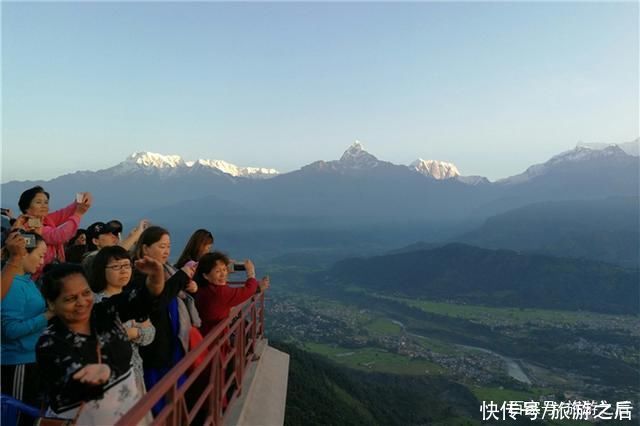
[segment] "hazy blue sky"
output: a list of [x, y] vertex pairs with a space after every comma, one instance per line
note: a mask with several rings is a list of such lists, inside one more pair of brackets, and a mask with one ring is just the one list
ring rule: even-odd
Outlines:
[[418, 157], [454, 162], [464, 175], [478, 174], [494, 179], [509, 176], [583, 142], [623, 142], [637, 138], [639, 130], [638, 3], [118, 3], [2, 3], [2, 179], [50, 178], [74, 170], [109, 168], [137, 150], [181, 155], [186, 159], [223, 159], [236, 164], [272, 167], [287, 172], [319, 159], [337, 159], [356, 138], [378, 158], [406, 165]]

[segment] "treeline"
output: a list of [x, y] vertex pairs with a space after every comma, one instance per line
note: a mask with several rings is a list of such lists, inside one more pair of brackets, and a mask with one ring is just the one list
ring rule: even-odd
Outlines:
[[478, 412], [480, 404], [472, 393], [465, 387], [442, 377], [422, 376], [410, 376], [363, 372], [339, 366], [318, 355], [304, 351], [290, 344], [270, 341], [270, 345], [289, 354], [290, 360], [285, 425], [293, 426], [298, 425], [411, 425], [465, 423], [464, 419], [478, 419]]
[[619, 314], [636, 314], [640, 311], [639, 270], [623, 268], [615, 265], [583, 259], [558, 258], [549, 256], [526, 254], [508, 250], [491, 250], [460, 244], [452, 244], [433, 249], [361, 259], [350, 259], [337, 263], [329, 272], [327, 279], [336, 284], [353, 284], [387, 294], [436, 300], [454, 300], [459, 302], [489, 306], [577, 310]]

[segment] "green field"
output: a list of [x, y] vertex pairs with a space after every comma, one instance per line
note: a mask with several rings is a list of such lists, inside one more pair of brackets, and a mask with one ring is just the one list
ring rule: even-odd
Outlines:
[[[499, 321], [508, 322], [513, 325], [541, 324], [551, 326], [570, 326], [587, 325], [591, 322], [596, 322], [601, 325], [608, 325], [612, 328], [640, 329], [640, 319], [636, 316], [627, 316], [600, 314], [581, 311], [577, 312], [539, 309], [517, 308], [500, 308], [483, 306], [421, 300], [407, 298], [386, 296], [368, 293], [371, 296], [403, 303], [409, 306], [417, 308], [429, 313], [474, 321], [479, 323], [490, 324]], [[348, 291], [359, 292], [363, 290], [352, 286]]]
[[435, 364], [425, 360], [412, 359], [407, 356], [395, 354], [389, 352], [382, 349], [369, 347], [356, 349], [345, 348], [334, 345], [307, 342], [303, 344], [305, 350], [325, 356], [333, 361], [344, 365], [348, 367], [366, 371], [384, 372], [386, 373], [415, 375], [424, 374], [439, 374], [443, 372], [443, 368]]
[[382, 335], [400, 335], [402, 332], [402, 327], [388, 319], [379, 317], [369, 322], [364, 325], [367, 330], [373, 334]]
[[544, 393], [531, 391], [523, 391], [508, 389], [473, 386], [469, 386], [469, 388], [479, 400], [487, 402], [492, 401], [496, 403], [501, 403], [505, 401], [528, 401], [533, 400], [537, 401], [539, 397]]

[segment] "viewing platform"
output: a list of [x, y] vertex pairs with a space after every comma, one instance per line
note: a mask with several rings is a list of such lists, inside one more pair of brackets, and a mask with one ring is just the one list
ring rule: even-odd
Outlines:
[[228, 319], [219, 324], [141, 399], [116, 425], [129, 426], [140, 423], [158, 401], [165, 401], [165, 406], [153, 420], [152, 425], [177, 426], [193, 425], [224, 426], [240, 425], [245, 426], [276, 426], [284, 423], [289, 363], [289, 355], [270, 347], [264, 335], [264, 293], [260, 293], [232, 310]]

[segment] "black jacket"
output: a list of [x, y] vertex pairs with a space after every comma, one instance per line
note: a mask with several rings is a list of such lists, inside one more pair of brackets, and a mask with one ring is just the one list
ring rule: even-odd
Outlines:
[[[165, 282], [165, 287], [159, 301], [149, 315], [149, 317], [156, 330], [155, 337], [152, 343], [146, 346], [139, 347], [139, 351], [143, 361], [144, 368], [160, 368], [173, 367], [172, 356], [172, 349], [174, 344], [180, 344], [172, 331], [171, 322], [167, 308], [172, 299], [176, 297], [180, 290], [184, 289], [191, 280], [187, 274], [180, 270]], [[137, 288], [145, 286], [147, 275], [135, 270], [132, 284]]]

